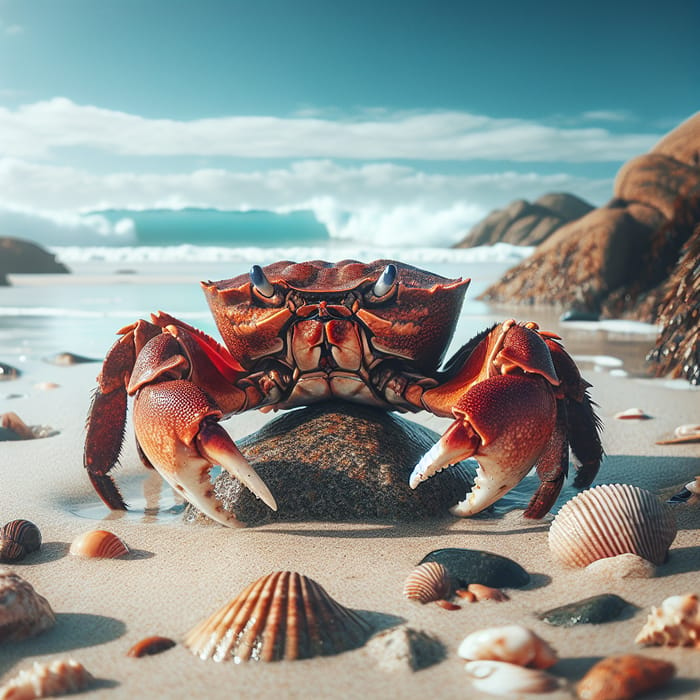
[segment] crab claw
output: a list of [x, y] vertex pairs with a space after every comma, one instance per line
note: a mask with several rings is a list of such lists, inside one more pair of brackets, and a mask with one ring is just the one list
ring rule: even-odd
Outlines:
[[134, 406], [134, 424], [138, 442], [145, 456], [171, 486], [213, 520], [230, 527], [243, 525], [216, 497], [210, 478], [210, 468], [216, 463], [240, 481], [273, 510], [277, 509], [275, 499], [263, 481], [239, 451], [229, 436], [216, 421], [222, 417], [222, 413], [196, 385], [186, 380], [173, 380], [145, 386], [138, 392]]

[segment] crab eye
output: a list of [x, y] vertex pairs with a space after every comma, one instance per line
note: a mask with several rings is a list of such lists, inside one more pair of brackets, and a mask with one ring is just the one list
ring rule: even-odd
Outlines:
[[373, 288], [373, 295], [376, 297], [383, 297], [391, 290], [395, 283], [397, 278], [397, 267], [393, 264], [389, 264], [385, 268]]
[[266, 298], [269, 298], [273, 296], [275, 292], [274, 286], [270, 283], [262, 269], [259, 265], [252, 265], [250, 272], [250, 276], [251, 282], [257, 293]]

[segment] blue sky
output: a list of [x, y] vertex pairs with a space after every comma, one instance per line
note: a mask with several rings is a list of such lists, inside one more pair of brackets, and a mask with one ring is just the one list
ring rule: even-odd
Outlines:
[[651, 148], [661, 136], [700, 108], [699, 2], [683, 0], [653, 7], [640, 2], [537, 3], [415, 2], [323, 2], [316, 0], [240, 2], [133, 0], [0, 0], [0, 223], [61, 225], [67, 239], [77, 230], [97, 236], [117, 234], [105, 221], [84, 214], [94, 209], [208, 206], [229, 209], [265, 208], [277, 211], [311, 208], [334, 235], [382, 240], [451, 242], [491, 210], [519, 197], [533, 199], [549, 191], [569, 191], [599, 205], [611, 197], [614, 175], [624, 161]]

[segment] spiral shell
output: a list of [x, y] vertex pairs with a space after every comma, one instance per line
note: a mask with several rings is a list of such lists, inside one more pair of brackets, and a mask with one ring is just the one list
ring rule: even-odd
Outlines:
[[403, 592], [404, 597], [425, 604], [430, 602], [449, 599], [453, 592], [453, 581], [445, 566], [433, 561], [420, 564], [409, 574], [404, 583]]
[[470, 634], [463, 640], [458, 649], [458, 656], [468, 660], [492, 660], [515, 664], [519, 666], [543, 669], [553, 666], [558, 660], [558, 656], [549, 644], [529, 629], [520, 625], [513, 624], [479, 630]]
[[0, 531], [0, 538], [8, 539], [23, 546], [27, 554], [41, 549], [42, 537], [39, 529], [33, 522], [23, 519], [17, 519], [6, 523]]
[[0, 569], [0, 642], [21, 640], [35, 635], [55, 625], [55, 615], [47, 600], [36, 592], [29, 582], [8, 569]]
[[688, 646], [700, 649], [700, 604], [697, 594], [674, 595], [665, 599], [659, 608], [653, 606], [646, 623], [635, 639], [635, 643], [646, 645], [669, 646]]
[[582, 492], [565, 504], [553, 520], [549, 532], [549, 546], [552, 553], [561, 563], [574, 567], [584, 567], [597, 560], [626, 553], [636, 554], [658, 566], [665, 561], [668, 550], [676, 535], [677, 528], [674, 514], [670, 507], [660, 501], [653, 493], [629, 484], [608, 484], [598, 486]]
[[47, 664], [34, 663], [32, 668], [28, 670], [23, 670], [14, 678], [0, 688], [0, 700], [30, 700], [67, 694], [82, 691], [90, 685], [93, 677], [82, 664], [73, 660], [58, 660]]
[[128, 547], [117, 535], [105, 530], [94, 530], [82, 534], [73, 541], [69, 550], [71, 555], [79, 556], [89, 558], [117, 558], [129, 553]]
[[337, 603], [318, 583], [307, 577], [294, 572], [273, 572], [253, 582], [235, 598], [190, 631], [183, 642], [196, 656], [204, 660], [211, 658], [216, 661], [231, 659], [235, 662], [291, 660], [336, 654], [363, 645], [372, 630], [369, 624], [355, 612]]

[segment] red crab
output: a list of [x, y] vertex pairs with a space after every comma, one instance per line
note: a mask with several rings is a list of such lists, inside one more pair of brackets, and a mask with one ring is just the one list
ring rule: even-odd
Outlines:
[[109, 472], [118, 460], [126, 421], [128, 395], [135, 396], [133, 416], [139, 454], [147, 466], [156, 468], [167, 482], [213, 519], [230, 527], [240, 523], [214, 496], [208, 470], [216, 463], [236, 477], [274, 510], [277, 502], [218, 421], [249, 409], [284, 409], [333, 398], [372, 404], [390, 410], [414, 412], [423, 410], [455, 420], [418, 464], [409, 478], [411, 488], [455, 462], [473, 456], [479, 463], [474, 487], [455, 511], [462, 516], [478, 513], [516, 485], [536, 463], [541, 482], [524, 515], [539, 519], [551, 508], [566, 478], [570, 446], [580, 463], [575, 486], [588, 486], [596, 475], [602, 455], [598, 423], [584, 381], [556, 335], [539, 330], [537, 324], [506, 321], [476, 336], [441, 368], [442, 358], [451, 339], [469, 280], [448, 279], [399, 262], [380, 260], [368, 264], [347, 260], [336, 264], [319, 261], [300, 263], [281, 261], [229, 280], [201, 283], [225, 345], [187, 324], [161, 312], [125, 327], [104, 361], [88, 419], [84, 464], [96, 491], [111, 509], [127, 508]]

